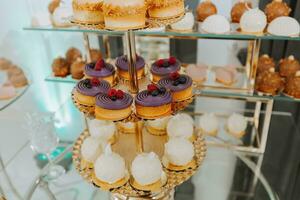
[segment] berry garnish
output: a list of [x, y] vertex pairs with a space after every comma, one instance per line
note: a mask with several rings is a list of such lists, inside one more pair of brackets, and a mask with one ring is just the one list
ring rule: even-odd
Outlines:
[[91, 79], [91, 85], [94, 86], [98, 86], [100, 84], [100, 80], [96, 78], [92, 78], [94, 79]]
[[159, 59], [156, 63], [158, 67], [163, 67], [164, 63], [164, 60], [163, 59]]
[[85, 83], [86, 88], [91, 89], [92, 87], [91, 83], [89, 82], [87, 83]]
[[147, 87], [148, 92], [150, 92], [150, 93], [158, 89], [158, 87], [154, 84], [149, 84]]
[[89, 84], [90, 82], [90, 80], [89, 79], [85, 79], [84, 81], [83, 79], [83, 84]]
[[170, 57], [168, 61], [168, 62], [170, 65], [174, 65], [177, 61], [175, 57]]
[[185, 84], [187, 81], [186, 77], [182, 76], [180, 76], [179, 79], [178, 79], [180, 84]]
[[179, 80], [175, 80], [172, 85], [174, 86], [178, 86], [180, 84]]
[[115, 101], [117, 100], [117, 97], [115, 96], [113, 96], [109, 98], [112, 100]]
[[165, 87], [161, 87], [160, 89], [159, 87], [159, 91], [161, 94], [165, 94], [166, 92], [166, 88]]
[[103, 68], [105, 67], [105, 63], [103, 59], [101, 59], [97, 61], [95, 65], [95, 68], [94, 69], [98, 71], [99, 71]]
[[155, 90], [151, 92], [151, 95], [154, 96], [158, 96], [160, 92], [158, 91], [160, 90]]
[[177, 72], [174, 72], [170, 74], [170, 78], [173, 80], [177, 80], [180, 76], [181, 75]]
[[163, 67], [166, 68], [170, 66], [169, 62], [168, 61], [164, 61]]
[[118, 90], [116, 94], [116, 97], [119, 99], [123, 99], [124, 97], [124, 92], [122, 90]]
[[117, 92], [117, 90], [113, 89], [109, 89], [108, 94], [109, 97], [111, 98], [115, 96], [116, 96]]

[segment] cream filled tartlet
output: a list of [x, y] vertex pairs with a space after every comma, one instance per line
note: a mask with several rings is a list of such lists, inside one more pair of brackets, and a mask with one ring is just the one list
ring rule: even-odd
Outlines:
[[131, 184], [135, 189], [146, 191], [155, 191], [160, 190], [160, 189], [163, 185], [165, 180], [162, 180], [165, 178], [164, 175], [161, 163], [158, 156], [154, 153], [152, 152], [150, 153], [143, 153], [138, 155], [133, 161], [131, 167], [131, 173], [133, 177], [133, 181], [132, 179]]
[[233, 84], [237, 81], [237, 77], [238, 73], [235, 67], [233, 66], [230, 66], [226, 67], [220, 67], [215, 70], [215, 76], [216, 82], [220, 83], [227, 86], [231, 86]]
[[233, 113], [228, 119], [227, 124], [227, 128], [229, 133], [235, 137], [240, 138], [243, 136], [244, 136], [246, 128], [247, 128], [247, 119], [242, 115], [235, 113]]
[[106, 142], [113, 144], [115, 141], [117, 129], [115, 123], [111, 121], [101, 120], [93, 119], [95, 120], [90, 121], [89, 126], [89, 130], [92, 137], [97, 138]]
[[107, 145], [106, 149], [105, 147], [105, 152], [95, 161], [94, 168], [93, 182], [101, 188], [109, 190], [110, 189], [117, 188], [123, 186], [128, 180], [128, 173], [126, 168], [125, 161], [121, 156], [116, 153], [112, 152], [111, 149], [110, 145]]
[[163, 159], [163, 164], [167, 169], [177, 171], [181, 171], [189, 168], [194, 167], [195, 162], [194, 161], [194, 157], [195, 155], [193, 143], [183, 138], [171, 138], [165, 145], [165, 149]]
[[151, 18], [154, 18], [165, 19], [179, 16], [183, 14], [184, 14], [184, 0], [147, 0], [148, 8], [148, 13]]
[[85, 23], [100, 23], [104, 21], [103, 12], [103, 7], [102, 9], [103, 4], [103, 0], [73, 0], [72, 7], [73, 5], [73, 11], [74, 13], [73, 18], [77, 21]]
[[[117, 68], [118, 76], [126, 80], [128, 80], [130, 79], [129, 70], [129, 65], [127, 57], [127, 55], [124, 55], [117, 58], [115, 64]], [[136, 56], [136, 62], [137, 78], [140, 79], [144, 76], [145, 76], [145, 62], [144, 58], [140, 56]]]
[[162, 78], [168, 77], [170, 74], [175, 72], [179, 71], [181, 67], [181, 63], [174, 57], [171, 57], [167, 59], [160, 59], [155, 62], [151, 65], [151, 67], [150, 71], [152, 75], [152, 81], [156, 83]]
[[207, 75], [208, 67], [206, 65], [202, 64], [194, 65], [195, 64], [191, 64], [187, 66], [186, 71], [187, 75], [191, 77], [194, 82], [200, 84], [206, 81], [207, 77]]
[[188, 115], [180, 114], [173, 116], [169, 121], [167, 125], [167, 132], [169, 139], [174, 138], [185, 138], [191, 140], [189, 141], [193, 141], [195, 140], [193, 123], [194, 123], [192, 119], [192, 122], [189, 116], [188, 118]]
[[168, 117], [164, 117], [159, 119], [147, 121], [146, 126], [147, 131], [152, 134], [155, 135], [165, 135], [166, 133], [166, 129], [168, 122], [170, 118], [169, 115]]
[[202, 24], [201, 27], [202, 30], [208, 33], [219, 34], [229, 33], [230, 31], [230, 24], [229, 22], [224, 16], [215, 14], [216, 15], [212, 15], [206, 18]]
[[104, 0], [104, 6], [103, 4], [104, 14], [104, 19], [106, 28], [117, 29], [130, 29], [141, 28], [145, 26], [146, 18], [146, 5], [144, 0], [125, 0], [127, 1], [121, 0]]
[[262, 11], [257, 8], [253, 9], [250, 9], [245, 12], [242, 16], [240, 20], [240, 25], [241, 31], [245, 33], [256, 34], [263, 34], [265, 28], [267, 24], [267, 18], [263, 11]]
[[92, 137], [90, 136], [84, 140], [81, 147], [82, 163], [82, 167], [86, 168], [84, 167], [92, 168], [94, 163], [98, 157], [103, 151], [102, 146], [102, 141], [97, 138]]
[[218, 132], [219, 122], [219, 121], [215, 114], [213, 113], [206, 113], [200, 117], [199, 122], [199, 127], [202, 133], [213, 136], [216, 136]]

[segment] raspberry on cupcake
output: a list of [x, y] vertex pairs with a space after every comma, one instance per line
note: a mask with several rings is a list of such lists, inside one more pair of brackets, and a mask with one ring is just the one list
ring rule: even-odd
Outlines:
[[181, 66], [180, 62], [174, 57], [171, 57], [167, 59], [160, 59], [153, 63], [150, 70], [152, 74], [153, 78], [152, 81], [156, 83], [162, 78], [168, 77], [171, 73], [179, 71]]

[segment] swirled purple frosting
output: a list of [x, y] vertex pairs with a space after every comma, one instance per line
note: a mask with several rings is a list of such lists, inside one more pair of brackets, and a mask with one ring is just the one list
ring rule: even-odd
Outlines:
[[[172, 64], [167, 67], [159, 67], [157, 64], [157, 62], [154, 62], [151, 66], [151, 70], [150, 68], [151, 73], [156, 75], [164, 77], [165, 76], [167, 76], [172, 73], [180, 70], [181, 63], [177, 60], [175, 64]], [[168, 59], [164, 59], [163, 58], [164, 62], [168, 62]]]
[[86, 79], [79, 81], [76, 86], [76, 90], [81, 94], [89, 96], [95, 96], [101, 93], [107, 93], [110, 88], [110, 84], [107, 81], [103, 80], [99, 81], [99, 84], [93, 84], [91, 83], [91, 79]]
[[180, 77], [184, 77], [186, 81], [185, 82], [185, 83], [174, 84], [174, 82], [177, 80], [173, 80], [170, 78], [163, 78], [159, 80], [158, 85], [159, 85], [166, 88], [167, 89], [168, 89], [173, 92], [185, 90], [186, 88], [191, 87], [191, 86], [193, 82], [191, 78], [189, 76], [185, 75], [180, 75]]
[[[121, 70], [126, 71], [128, 71], [129, 64], [127, 59], [127, 55], [123, 55], [123, 56], [118, 57], [115, 63], [116, 67]], [[143, 57], [139, 56], [137, 56], [136, 64], [136, 68], [137, 70], [141, 69], [145, 67], [145, 61]]]
[[115, 72], [115, 68], [113, 67], [114, 66], [108, 63], [105, 63], [105, 67], [104, 67], [100, 70], [96, 70], [94, 69], [96, 64], [97, 63], [90, 63], [86, 65], [84, 70], [85, 74], [89, 76], [98, 78], [107, 77], [113, 75]]
[[147, 90], [145, 90], [138, 93], [135, 98], [135, 103], [138, 105], [149, 107], [161, 106], [165, 104], [168, 104], [172, 102], [172, 98], [171, 93], [167, 91], [163, 94], [160, 94], [156, 96], [152, 96]]
[[98, 106], [105, 109], [116, 110], [128, 108], [133, 103], [133, 99], [131, 95], [126, 93], [125, 93], [122, 99], [119, 99], [113, 100], [107, 95], [109, 94], [100, 94], [96, 96], [96, 106]]

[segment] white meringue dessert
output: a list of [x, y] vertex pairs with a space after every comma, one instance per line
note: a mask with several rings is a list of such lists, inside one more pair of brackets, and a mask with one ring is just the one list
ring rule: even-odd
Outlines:
[[174, 138], [170, 140], [165, 144], [165, 150], [163, 162], [166, 168], [171, 169], [173, 168], [169, 164], [177, 166], [188, 166], [193, 160], [195, 154], [193, 145], [190, 141], [183, 138]]
[[115, 123], [111, 121], [101, 120], [93, 119], [95, 120], [90, 121], [89, 126], [89, 130], [92, 137], [99, 138], [105, 141], [112, 143], [114, 142], [114, 136], [116, 132], [117, 129]]
[[126, 178], [126, 168], [125, 161], [119, 154], [112, 152], [110, 145], [106, 145], [105, 151], [95, 162], [94, 167], [95, 177], [102, 182], [110, 184], [116, 184], [117, 182], [121, 182], [121, 180]]
[[241, 31], [247, 33], [263, 33], [265, 28], [267, 24], [267, 18], [264, 12], [260, 10], [257, 8], [253, 9], [250, 9], [243, 14], [240, 20], [240, 23]]
[[171, 117], [164, 117], [159, 119], [153, 120], [151, 120], [146, 123], [146, 127], [148, 131], [152, 134], [157, 135], [161, 135], [166, 133], [166, 130], [168, 122], [170, 118]]
[[218, 34], [222, 34], [230, 32], [230, 25], [229, 21], [225, 17], [221, 15], [215, 14], [216, 15], [212, 15], [206, 18], [202, 24], [201, 27], [202, 30], [208, 33]]
[[205, 134], [209, 135], [216, 136], [218, 131], [219, 121], [215, 114], [213, 113], [206, 113], [200, 117], [199, 122], [199, 127], [201, 131]]
[[167, 133], [169, 138], [171, 138], [178, 137], [187, 139], [194, 140], [193, 131], [194, 133], [193, 119], [191, 122], [191, 117], [185, 114], [180, 114], [176, 115], [170, 119], [167, 125]]
[[267, 30], [269, 34], [280, 36], [299, 36], [300, 31], [300, 27], [299, 22], [295, 19], [291, 17], [285, 16], [280, 16], [282, 17], [278, 17], [272, 21], [269, 25]]
[[98, 156], [102, 153], [103, 149], [102, 150], [102, 145], [101, 141], [96, 138], [92, 137], [87, 137], [83, 142], [83, 143], [81, 147], [81, 152], [82, 158], [86, 161], [90, 163], [94, 163]]
[[73, 15], [72, 8], [67, 6], [58, 6], [60, 7], [56, 8], [51, 17], [53, 25], [59, 27], [67, 27], [73, 25], [70, 23], [70, 19]]
[[227, 124], [227, 128], [229, 132], [229, 133], [238, 138], [242, 137], [245, 133], [245, 131], [247, 127], [247, 122], [246, 118], [242, 115], [241, 114], [233, 113], [228, 119]]
[[194, 16], [192, 12], [187, 12], [183, 18], [177, 22], [172, 24], [171, 23], [171, 27], [173, 30], [186, 31], [193, 30], [194, 25], [195, 21], [195, 20]]
[[161, 181], [163, 174], [162, 166], [158, 156], [153, 152], [149, 152], [151, 153], [144, 153], [140, 154], [134, 159], [132, 163], [131, 170], [132, 175], [134, 178], [135, 182], [139, 184], [141, 186], [145, 186], [153, 184]]

